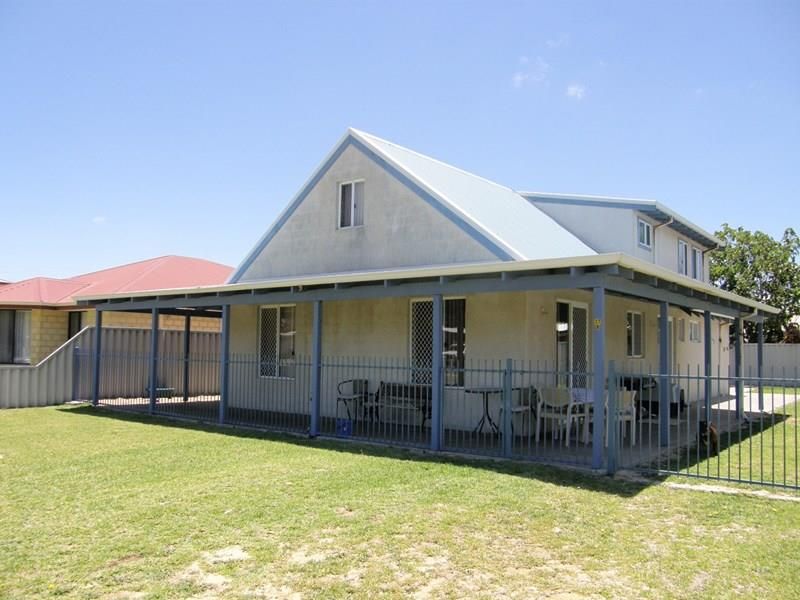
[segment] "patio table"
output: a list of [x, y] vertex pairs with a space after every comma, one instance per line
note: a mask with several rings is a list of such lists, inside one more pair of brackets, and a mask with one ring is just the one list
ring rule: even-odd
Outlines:
[[489, 411], [489, 396], [493, 394], [503, 394], [503, 388], [495, 386], [478, 386], [464, 389], [465, 394], [480, 394], [483, 398], [483, 413], [477, 425], [473, 431], [475, 433], [481, 433], [488, 422], [489, 427], [495, 434], [499, 434], [499, 428], [492, 418]]

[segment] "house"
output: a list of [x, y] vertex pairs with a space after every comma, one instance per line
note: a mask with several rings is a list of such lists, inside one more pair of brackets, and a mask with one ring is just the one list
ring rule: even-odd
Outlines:
[[[115, 311], [214, 308], [223, 311], [222, 377], [218, 411], [220, 421], [276, 427], [331, 434], [335, 427], [370, 438], [442, 448], [475, 446], [486, 428], [499, 432], [498, 419], [512, 419], [507, 389], [518, 394], [513, 406], [524, 405], [528, 387], [576, 389], [596, 409], [603, 406], [608, 368], [637, 375], [642, 395], [645, 375], [660, 385], [650, 411], [660, 406], [658, 429], [666, 440], [671, 426], [667, 409], [678, 386], [690, 404], [723, 392], [711, 376], [727, 370], [727, 329], [747, 318], [759, 320], [776, 309], [716, 288], [708, 282], [708, 253], [723, 242], [656, 201], [516, 191], [361, 131], [349, 129], [223, 285], [194, 289], [84, 295], [80, 303], [97, 307], [99, 317]], [[600, 460], [600, 428], [594, 428], [592, 465]], [[342, 425], [342, 414], [368, 423]], [[533, 435], [531, 422], [517, 424]], [[667, 379], [685, 373], [684, 381]], [[149, 410], [157, 412], [155, 396]]]
[[[189, 287], [223, 283], [232, 271], [230, 267], [201, 259], [179, 256], [163, 256], [62, 279], [37, 277], [0, 286], [0, 364], [36, 364], [85, 327], [94, 324], [94, 311], [85, 306], [78, 306], [75, 299], [80, 294], [106, 294], [178, 287]], [[150, 315], [138, 313], [114, 313], [105, 320], [104, 326], [146, 328], [150, 327]], [[219, 331], [219, 318], [197, 318], [192, 325], [194, 330]], [[184, 329], [184, 320], [178, 316], [162, 315], [160, 325], [164, 329]]]

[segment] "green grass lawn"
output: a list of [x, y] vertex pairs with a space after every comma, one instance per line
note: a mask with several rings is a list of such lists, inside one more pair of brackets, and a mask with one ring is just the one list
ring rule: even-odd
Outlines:
[[741, 431], [725, 432], [720, 435], [720, 454], [697, 462], [697, 450], [689, 451], [688, 456], [692, 465], [682, 471], [691, 474], [718, 477], [725, 479], [753, 481], [788, 486], [797, 486], [800, 479], [800, 433], [798, 425], [800, 410], [798, 403], [794, 402], [775, 408], [773, 415], [755, 416]]
[[648, 486], [537, 466], [506, 463], [434, 459], [397, 451], [138, 420], [84, 407], [7, 410], [0, 412], [0, 598], [184, 598], [441, 597], [682, 598], [789, 598], [800, 590], [800, 503]]

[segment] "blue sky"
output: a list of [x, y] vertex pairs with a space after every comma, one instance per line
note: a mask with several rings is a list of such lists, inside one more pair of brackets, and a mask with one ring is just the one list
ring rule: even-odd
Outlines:
[[656, 198], [711, 231], [725, 222], [780, 235], [786, 226], [800, 227], [800, 2], [785, 2], [307, 2], [22, 2], [2, 0], [0, 4], [0, 196], [1, 278], [16, 280], [35, 275], [64, 276], [164, 254], [199, 256], [234, 265], [240, 261], [349, 125], [357, 127], [518, 189]]

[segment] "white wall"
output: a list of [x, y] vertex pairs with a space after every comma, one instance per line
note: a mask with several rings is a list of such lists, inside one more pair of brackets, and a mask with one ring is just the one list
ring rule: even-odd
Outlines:
[[[411, 298], [323, 302], [323, 359], [326, 363], [323, 376], [322, 416], [336, 415], [336, 384], [350, 378], [368, 378], [373, 392], [380, 381], [406, 381], [409, 350]], [[556, 357], [555, 306], [559, 300], [585, 303], [589, 309], [589, 342], [591, 354], [591, 293], [579, 290], [473, 294], [466, 297], [466, 367], [499, 369], [502, 361], [510, 357], [536, 370], [554, 371]], [[658, 305], [616, 296], [606, 296], [606, 359], [616, 361], [618, 370], [631, 373], [654, 374], [659, 373]], [[305, 400], [310, 393], [310, 369], [299, 368], [295, 380], [259, 378], [255, 369], [258, 353], [258, 307], [238, 306], [232, 309], [231, 353], [250, 355], [253, 366], [250, 372], [241, 371], [231, 377], [231, 406], [243, 406], [255, 396], [263, 403], [277, 397], [285, 398], [295, 395]], [[669, 313], [675, 319], [686, 318], [686, 340], [677, 344], [677, 362], [682, 373], [703, 374], [703, 343], [688, 342], [688, 314], [673, 307]], [[466, 397], [461, 389], [447, 389], [445, 399], [447, 423], [476, 422], [480, 415], [480, 403]], [[640, 358], [626, 358], [626, 313], [629, 309], [643, 312], [645, 332], [644, 356]], [[299, 362], [307, 365], [310, 360], [312, 306], [306, 303], [296, 306], [296, 349]], [[715, 373], [719, 363], [724, 374], [728, 363], [727, 324], [721, 334], [719, 321], [712, 320], [712, 354]], [[482, 375], [476, 371], [465, 374], [466, 386], [484, 384], [495, 375]], [[687, 399], [694, 400], [702, 386], [686, 382]], [[693, 318], [703, 326], [702, 315]], [[288, 408], [307, 408], [298, 404]]]
[[[494, 255], [355, 147], [350, 146], [340, 156], [242, 276], [240, 281], [252, 281], [277, 277], [428, 265], [498, 260]], [[354, 179], [365, 179], [364, 226], [338, 229], [338, 183]]]

